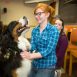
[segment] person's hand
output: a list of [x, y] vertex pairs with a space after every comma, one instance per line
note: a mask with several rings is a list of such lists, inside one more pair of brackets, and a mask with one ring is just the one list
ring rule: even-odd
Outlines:
[[24, 51], [20, 53], [21, 57], [25, 59], [30, 59], [30, 55], [31, 53], [27, 51]]

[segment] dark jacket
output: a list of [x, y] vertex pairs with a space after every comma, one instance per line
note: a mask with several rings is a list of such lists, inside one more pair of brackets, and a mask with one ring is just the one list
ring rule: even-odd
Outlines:
[[62, 67], [64, 63], [64, 58], [66, 50], [68, 45], [68, 41], [67, 37], [64, 32], [60, 34], [59, 38], [56, 49], [57, 61], [56, 67], [57, 66], [58, 67]]

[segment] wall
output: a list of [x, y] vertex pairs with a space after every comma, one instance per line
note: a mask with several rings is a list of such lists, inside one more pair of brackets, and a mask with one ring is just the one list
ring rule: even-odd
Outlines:
[[[59, 9], [59, 13], [62, 19], [64, 20], [65, 24], [77, 24], [77, 3], [69, 3], [71, 2], [66, 3], [64, 2], [68, 0], [59, 0], [59, 6], [60, 4]], [[72, 0], [70, 0], [70, 1], [71, 1]]]
[[[33, 4], [34, 5], [30, 4], [32, 5], [28, 4], [24, 4], [24, 2], [20, 0], [18, 1], [14, 0], [14, 1], [9, 0], [9, 2], [4, 1], [0, 1], [1, 9], [2, 7], [1, 20], [2, 20], [4, 24], [8, 24], [9, 22], [13, 20], [17, 20], [21, 17], [23, 16], [27, 16], [27, 17], [29, 20], [29, 25], [35, 25], [36, 23], [36, 21], [34, 17], [33, 12], [35, 5]], [[7, 13], [3, 13], [3, 8], [7, 7], [5, 8], [7, 8]]]
[[[34, 17], [33, 13], [34, 7], [35, 7], [37, 3], [27, 4], [23, 3], [26, 1], [24, 0], [0, 0], [1, 14], [1, 19], [3, 22], [3, 23], [7, 25], [10, 21], [14, 20], [18, 20], [19, 18], [23, 16], [27, 16], [27, 17], [29, 20], [29, 25], [33, 26], [37, 24], [37, 23]], [[58, 11], [57, 13], [58, 9], [58, 0], [57, 1], [56, 8], [56, 14], [58, 14]], [[7, 13], [3, 13], [3, 8], [7, 8]], [[53, 2], [53, 0], [50, 1], [52, 2], [43, 2], [49, 4]], [[55, 1], [56, 1], [56, 0], [55, 0]]]

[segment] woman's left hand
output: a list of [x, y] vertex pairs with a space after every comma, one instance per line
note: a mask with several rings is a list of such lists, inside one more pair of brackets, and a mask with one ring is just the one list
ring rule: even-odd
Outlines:
[[30, 55], [31, 53], [27, 51], [24, 51], [20, 53], [21, 57], [25, 59], [30, 59]]

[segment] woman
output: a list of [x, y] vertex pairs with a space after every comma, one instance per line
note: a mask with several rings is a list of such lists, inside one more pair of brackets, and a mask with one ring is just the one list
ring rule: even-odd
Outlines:
[[[31, 41], [31, 47], [32, 45], [31, 49], [31, 53], [30, 53], [25, 50], [23, 50], [25, 51], [21, 53], [22, 58], [26, 58], [32, 60], [32, 69], [29, 77], [54, 77], [54, 71], [56, 63], [56, 46], [58, 41], [59, 33], [58, 29], [54, 26], [49, 23], [49, 20], [51, 17], [54, 9], [50, 6], [47, 6], [49, 5], [43, 3], [39, 3], [35, 8], [34, 13], [34, 15], [38, 23], [38, 25], [32, 30]], [[34, 51], [35, 49], [35, 52], [32, 53], [32, 51]]]
[[64, 23], [62, 19], [58, 18], [56, 18], [55, 23], [55, 24], [58, 29], [60, 33], [59, 39], [57, 45], [56, 49], [57, 59], [57, 65], [56, 63], [57, 68], [59, 68], [63, 67], [64, 62], [64, 58], [65, 54], [68, 44], [68, 40], [66, 34], [64, 32]]

